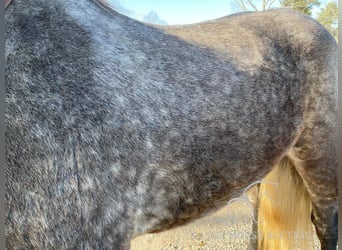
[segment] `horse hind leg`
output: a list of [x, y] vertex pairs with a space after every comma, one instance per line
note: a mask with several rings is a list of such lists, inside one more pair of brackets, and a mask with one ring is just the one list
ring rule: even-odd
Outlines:
[[[321, 249], [336, 249], [337, 241], [337, 220], [338, 216], [337, 211], [338, 182], [337, 177], [337, 167], [336, 136], [334, 132], [328, 132], [328, 130], [322, 130], [320, 136], [316, 135], [318, 134], [317, 127], [314, 129], [309, 129], [298, 142], [296, 146], [290, 154], [296, 163], [296, 168], [300, 175], [303, 179], [312, 203], [312, 222], [314, 223], [318, 237], [321, 243]], [[330, 131], [335, 131], [335, 129], [331, 129]]]
[[315, 78], [319, 86], [316, 86], [311, 94], [310, 100], [306, 111], [305, 128], [292, 150], [289, 153], [297, 171], [302, 178], [309, 195], [312, 205], [312, 221], [316, 229], [317, 234], [321, 244], [321, 249], [336, 249], [337, 241], [337, 207], [338, 185], [337, 168], [338, 170], [337, 155], [337, 106], [336, 85], [334, 85], [336, 77], [336, 72], [327, 68], [323, 68], [326, 72]]

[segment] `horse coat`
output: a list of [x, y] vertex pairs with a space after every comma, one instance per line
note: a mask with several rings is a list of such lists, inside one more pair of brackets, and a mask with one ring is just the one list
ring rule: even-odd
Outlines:
[[198, 24], [162, 28], [141, 23], [118, 14], [99, 2], [86, 0], [51, 1], [43, 0], [14, 0], [6, 10], [6, 154], [7, 160], [6, 181], [6, 248], [43, 249], [127, 249], [131, 238], [144, 233], [158, 231], [180, 225], [222, 206], [232, 198], [239, 196], [250, 183], [261, 179], [287, 155], [300, 162], [296, 170], [303, 179], [312, 203], [312, 218], [323, 249], [335, 249], [337, 237], [337, 189], [336, 130], [337, 100], [337, 46], [331, 35], [321, 26], [310, 18], [289, 10], [278, 10], [234, 15]]

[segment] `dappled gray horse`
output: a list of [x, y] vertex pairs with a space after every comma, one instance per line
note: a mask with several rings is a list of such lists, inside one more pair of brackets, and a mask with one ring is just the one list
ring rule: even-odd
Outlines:
[[336, 118], [337, 112], [337, 44], [326, 30], [312, 19], [295, 12], [284, 10], [240, 14], [198, 24], [160, 28], [134, 21], [111, 10], [105, 3], [87, 0], [15, 0], [6, 8], [6, 179], [6, 245], [8, 249], [128, 249], [131, 238], [146, 232], [156, 232], [182, 224], [224, 205], [232, 198], [239, 196], [250, 183], [262, 179], [283, 159], [288, 159], [294, 167], [292, 174], [299, 174], [309, 195], [312, 206], [312, 219], [323, 249], [335, 249], [337, 238], [337, 202]]

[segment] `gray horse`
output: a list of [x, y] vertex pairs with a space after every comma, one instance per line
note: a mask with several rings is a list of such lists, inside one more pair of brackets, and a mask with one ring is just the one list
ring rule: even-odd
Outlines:
[[[6, 8], [6, 152], [7, 162], [6, 179], [6, 248], [11, 249], [129, 249], [131, 238], [144, 233], [160, 231], [186, 223], [224, 205], [231, 199], [239, 196], [250, 183], [263, 179], [272, 169], [279, 169], [280, 177], [288, 175], [300, 182], [284, 182], [288, 190], [304, 189], [295, 201], [275, 207], [276, 210], [294, 208], [308, 193], [308, 214], [314, 225], [323, 249], [335, 249], [337, 240], [337, 160], [336, 153], [337, 93], [337, 45], [331, 35], [313, 19], [288, 10], [275, 10], [262, 12], [238, 14], [199, 24], [161, 28], [134, 21], [113, 11], [105, 2], [86, 0], [15, 0]], [[268, 249], [266, 241], [260, 240], [259, 248]], [[277, 224], [276, 216], [263, 218]]]

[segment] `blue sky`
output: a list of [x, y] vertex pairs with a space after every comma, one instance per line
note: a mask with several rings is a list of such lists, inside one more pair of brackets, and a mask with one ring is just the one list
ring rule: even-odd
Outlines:
[[152, 10], [156, 11], [161, 18], [167, 21], [168, 24], [179, 24], [192, 23], [224, 16], [232, 13], [230, 0], [209, 0], [205, 1], [193, 0], [173, 0], [169, 1], [157, 0], [123, 0], [122, 3], [124, 6], [133, 11], [140, 14], [145, 14]]
[[[234, 5], [235, 1], [233, 0], [109, 0], [119, 2], [122, 6], [136, 14], [134, 18], [139, 19], [151, 11], [157, 12], [158, 16], [169, 24], [182, 24], [193, 23], [213, 19], [234, 13], [238, 11]], [[279, 2], [277, 0], [273, 6], [274, 7], [279, 7]], [[322, 4], [330, 0], [321, 0]], [[252, 1], [255, 2], [262, 2], [260, 1]]]

